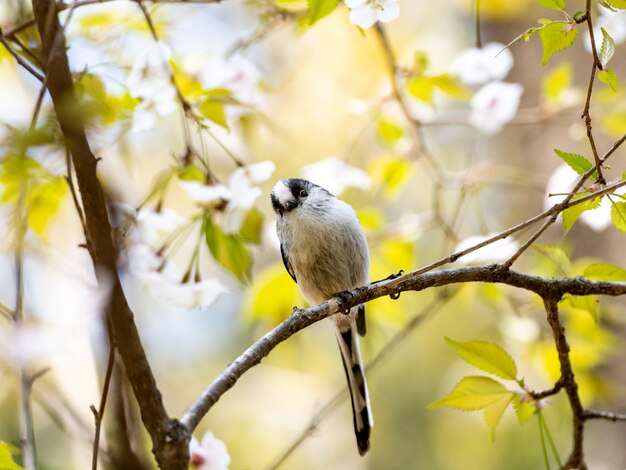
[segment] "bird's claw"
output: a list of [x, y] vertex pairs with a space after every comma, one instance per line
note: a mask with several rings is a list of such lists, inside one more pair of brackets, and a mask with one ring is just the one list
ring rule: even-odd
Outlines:
[[348, 315], [350, 312], [351, 307], [350, 305], [346, 306], [346, 304], [349, 304], [353, 297], [353, 294], [349, 291], [343, 291], [336, 294], [335, 295], [339, 300], [339, 305], [344, 315]]

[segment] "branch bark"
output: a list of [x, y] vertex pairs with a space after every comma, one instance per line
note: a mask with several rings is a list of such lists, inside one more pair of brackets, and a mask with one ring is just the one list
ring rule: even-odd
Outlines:
[[204, 391], [200, 397], [188, 408], [180, 420], [192, 433], [203, 417], [246, 371], [258, 364], [279, 344], [306, 327], [331, 315], [347, 311], [353, 306], [385, 296], [398, 297], [401, 292], [410, 291], [418, 291], [450, 284], [473, 282], [501, 283], [533, 292], [545, 299], [560, 299], [564, 294], [579, 295], [606, 295], [617, 296], [626, 294], [626, 282], [612, 282], [592, 281], [581, 277], [571, 278], [543, 278], [512, 271], [501, 264], [483, 267], [472, 267], [458, 268], [425, 273], [421, 269], [395, 279], [387, 279], [347, 292], [339, 294], [326, 302], [304, 310], [294, 309], [289, 318], [272, 330], [251, 346], [228, 366]]
[[188, 448], [189, 434], [181, 424], [168, 416], [145, 353], [135, 324], [133, 314], [128, 305], [116, 269], [116, 256], [103, 191], [96, 174], [97, 161], [90, 148], [79, 112], [65, 47], [65, 37], [57, 16], [56, 3], [52, 0], [32, 0], [33, 10], [42, 43], [46, 81], [58, 120], [73, 161], [85, 216], [87, 246], [91, 255], [99, 283], [113, 283], [112, 293], [106, 313], [110, 324], [109, 333], [115, 339], [141, 412], [142, 420], [152, 439], [154, 456], [162, 469], [186, 469], [188, 464]]

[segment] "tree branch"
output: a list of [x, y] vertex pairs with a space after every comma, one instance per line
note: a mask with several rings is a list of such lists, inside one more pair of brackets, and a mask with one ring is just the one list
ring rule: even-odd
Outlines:
[[570, 349], [565, 336], [564, 329], [559, 319], [557, 303], [561, 296], [557, 296], [543, 297], [545, 307], [547, 314], [547, 320], [553, 332], [561, 370], [561, 381], [566, 392], [569, 400], [573, 415], [573, 449], [563, 469], [569, 469], [586, 470], [587, 467], [584, 461], [583, 450], [583, 443], [585, 412], [578, 393], [578, 385], [576, 381], [569, 356]]
[[600, 410], [586, 409], [584, 413], [584, 420], [595, 419], [602, 419], [611, 421], [616, 422], [621, 421], [626, 422], [626, 415], [622, 414], [614, 413]]
[[336, 296], [326, 302], [304, 310], [294, 309], [289, 318], [261, 338], [230, 364], [204, 391], [201, 395], [184, 413], [181, 421], [192, 433], [203, 417], [221, 397], [225, 393], [230, 389], [247, 370], [260, 363], [276, 346], [304, 328], [333, 314], [340, 314], [357, 305], [388, 295], [397, 297], [399, 293], [406, 291], [418, 291], [450, 284], [473, 282], [501, 283], [531, 291], [544, 298], [557, 299], [566, 293], [574, 295], [609, 295], [616, 296], [626, 294], [626, 283], [593, 281], [581, 277], [573, 278], [543, 278], [512, 271], [501, 264], [483, 267], [467, 267], [424, 273], [418, 270], [395, 279], [386, 279]]
[[90, 148], [78, 107], [65, 48], [65, 37], [57, 17], [56, 4], [48, 0], [33, 0], [33, 9], [43, 48], [43, 60], [47, 83], [57, 117], [67, 145], [71, 153], [87, 226], [86, 240], [100, 284], [111, 282], [113, 287], [106, 313], [110, 322], [109, 335], [114, 338], [125, 366], [127, 374], [140, 408], [143, 422], [152, 439], [156, 460], [163, 469], [186, 469], [188, 464], [188, 445], [189, 435], [184, 427], [168, 416], [145, 353], [130, 309], [125, 298], [116, 268], [116, 253], [112, 239], [103, 191], [96, 175], [97, 161]]
[[45, 79], [43, 75], [37, 71], [34, 67], [27, 62], [15, 51], [14, 51], [0, 28], [0, 42], [6, 49], [14, 58], [18, 64], [26, 70], [38, 80], [43, 83]]

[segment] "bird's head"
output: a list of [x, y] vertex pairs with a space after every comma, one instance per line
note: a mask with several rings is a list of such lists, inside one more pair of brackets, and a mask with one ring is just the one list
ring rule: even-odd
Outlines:
[[271, 194], [271, 199], [273, 210], [281, 217], [282, 217], [294, 210], [305, 204], [311, 204], [312, 202], [321, 198], [325, 199], [332, 196], [328, 191], [306, 180], [294, 178], [279, 180], [274, 187]]

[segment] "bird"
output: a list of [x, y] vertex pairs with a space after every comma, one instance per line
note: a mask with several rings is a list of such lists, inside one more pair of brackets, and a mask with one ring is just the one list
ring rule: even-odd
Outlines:
[[[367, 285], [369, 281], [369, 250], [366, 238], [354, 209], [322, 187], [304, 179], [290, 178], [277, 181], [271, 193], [271, 203], [276, 216], [276, 225], [283, 262], [287, 271], [296, 283], [305, 300], [313, 306], [328, 300], [337, 294]], [[361, 304], [351, 308], [349, 313], [338, 313], [329, 317], [333, 323], [350, 393], [353, 415], [353, 423], [359, 455], [364, 456], [370, 448], [370, 434], [374, 423], [360, 349], [358, 336], [366, 335], [365, 306]]]

